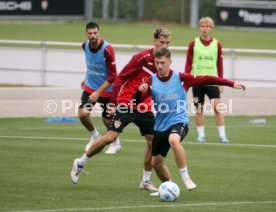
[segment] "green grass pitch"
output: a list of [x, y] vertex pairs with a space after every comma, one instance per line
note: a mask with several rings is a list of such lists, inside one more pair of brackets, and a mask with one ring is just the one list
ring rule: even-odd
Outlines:
[[[191, 118], [190, 130], [188, 135], [183, 142], [188, 154], [189, 173], [198, 186], [197, 190], [190, 192], [186, 191], [173, 160], [173, 154], [169, 153], [167, 160], [173, 179], [179, 186], [182, 194], [176, 203], [167, 203], [161, 202], [155, 197], [150, 197], [148, 191], [143, 191], [138, 188], [142, 174], [145, 143], [134, 125], [130, 125], [120, 137], [122, 141], [122, 150], [116, 155], [99, 154], [89, 161], [84, 170], [91, 174], [81, 173], [80, 183], [74, 186], [70, 181], [70, 171], [74, 158], [79, 157], [82, 153], [89, 136], [80, 123], [47, 123], [42, 119], [32, 118], [0, 119], [0, 165], [1, 169], [0, 194], [0, 211], [28, 211], [45, 212], [74, 211], [175, 211], [266, 211], [276, 211], [276, 131], [276, 116], [268, 116], [266, 124], [254, 125], [250, 124], [249, 120], [260, 117], [226, 117], [226, 125], [228, 136], [231, 142], [228, 146], [219, 143], [213, 117], [207, 117], [206, 124], [207, 144], [195, 144], [196, 130], [194, 126], [194, 117]], [[172, 33], [172, 46], [186, 46], [198, 34], [198, 30], [175, 24], [149, 23], [131, 23], [99, 22], [103, 37], [112, 43], [137, 44], [152, 45], [152, 34], [155, 27], [162, 26], [168, 27]], [[0, 39], [25, 40], [34, 40], [82, 42], [85, 38], [84, 32], [85, 22], [45, 23], [6, 23], [0, 22]], [[220, 40], [225, 48], [276, 49], [275, 31], [249, 31], [216, 28], [212, 35]], [[95, 122], [103, 134], [105, 130], [99, 118]], [[159, 185], [159, 181], [153, 171], [152, 180], [155, 185]]]
[[[178, 24], [168, 23], [117, 22], [108, 22], [98, 21], [103, 38], [110, 42], [112, 44], [139, 44], [152, 45], [152, 38], [154, 29], [161, 26], [166, 27], [170, 30], [172, 35], [171, 44], [173, 46], [187, 46], [189, 42], [199, 35], [198, 29], [193, 29], [189, 27]], [[25, 22], [24, 24], [16, 22], [0, 22], [0, 39], [19, 40], [57, 41], [80, 42], [86, 40], [85, 31], [86, 22], [65, 22], [61, 23], [55, 22], [39, 22], [35, 23], [29, 22]], [[275, 39], [276, 35], [276, 31], [260, 30], [250, 29], [252, 30], [231, 29], [227, 29], [216, 27], [213, 32], [213, 36], [222, 42], [223, 48], [237, 48], [260, 49], [276, 49], [276, 44]]]
[[[183, 142], [188, 154], [189, 173], [198, 186], [197, 190], [190, 192], [186, 191], [182, 182], [171, 151], [166, 159], [172, 174], [172, 178], [179, 186], [181, 190], [181, 195], [177, 202], [173, 203], [160, 202], [157, 197], [149, 197], [150, 192], [138, 189], [141, 178], [143, 166], [143, 156], [145, 148], [145, 142], [134, 125], [129, 125], [121, 135], [122, 145], [121, 151], [115, 155], [107, 155], [102, 153], [89, 160], [84, 170], [91, 174], [81, 173], [79, 184], [73, 185], [70, 180], [70, 171], [74, 158], [81, 156], [90, 136], [80, 123], [47, 123], [43, 118], [32, 118], [0, 119], [0, 162], [1, 166], [0, 211], [34, 211], [38, 212], [73, 211], [190, 211], [276, 211], [276, 144], [275, 140], [276, 116], [266, 116], [267, 124], [250, 124], [249, 120], [261, 117], [231, 116], [226, 118], [227, 133], [231, 143], [227, 145], [220, 144], [217, 137], [217, 130], [215, 126], [213, 117], [207, 117], [206, 124], [207, 144], [195, 144], [196, 130], [194, 126], [194, 117], [191, 117], [190, 132]], [[99, 127], [102, 134], [105, 130], [100, 120], [96, 118], [95, 122]], [[153, 171], [152, 178], [153, 183], [158, 186], [160, 183]]]

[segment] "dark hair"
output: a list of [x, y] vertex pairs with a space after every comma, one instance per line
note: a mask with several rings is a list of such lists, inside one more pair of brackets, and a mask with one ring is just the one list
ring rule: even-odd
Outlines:
[[154, 39], [158, 39], [162, 36], [170, 38], [170, 32], [167, 28], [161, 27], [160, 28], [156, 28], [154, 33], [153, 36], [154, 34]]
[[163, 57], [163, 56], [169, 59], [171, 58], [171, 54], [170, 50], [166, 49], [168, 48], [160, 47], [162, 48], [158, 48], [154, 53], [154, 57]]
[[97, 23], [93, 22], [89, 22], [86, 26], [86, 31], [88, 29], [92, 29], [96, 28], [100, 31], [99, 25]]

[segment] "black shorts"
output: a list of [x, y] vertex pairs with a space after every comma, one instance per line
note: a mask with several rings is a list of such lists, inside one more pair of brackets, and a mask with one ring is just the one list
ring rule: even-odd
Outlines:
[[109, 130], [115, 131], [116, 132], [121, 133], [126, 126], [130, 123], [133, 122], [139, 129], [142, 136], [149, 134], [153, 135], [154, 129], [155, 118], [152, 112], [143, 112], [143, 113], [133, 109], [131, 109], [126, 106], [122, 105], [118, 105], [117, 107], [115, 116], [113, 117], [109, 126]]
[[220, 99], [220, 95], [219, 88], [218, 86], [196, 86], [192, 88], [193, 94], [193, 98], [194, 104], [197, 108], [200, 103], [201, 105], [202, 106], [203, 106], [205, 99], [205, 94], [207, 95], [209, 99]]
[[[89, 92], [85, 91], [83, 91], [81, 99], [81, 105], [78, 107], [81, 109], [83, 108], [89, 111], [91, 111], [96, 103], [92, 103], [88, 101], [89, 97], [91, 94]], [[110, 97], [107, 98], [99, 97], [97, 102], [99, 103], [102, 109], [102, 117], [109, 119], [111, 118], [107, 112], [107, 105], [110, 101]]]
[[152, 148], [152, 155], [154, 156], [161, 155], [164, 157], [166, 157], [168, 152], [170, 148], [169, 139], [169, 135], [175, 133], [179, 135], [181, 139], [179, 140], [182, 141], [188, 133], [189, 128], [188, 125], [187, 125], [183, 123], [179, 123], [170, 127], [168, 130], [164, 131], [154, 131], [154, 134]]

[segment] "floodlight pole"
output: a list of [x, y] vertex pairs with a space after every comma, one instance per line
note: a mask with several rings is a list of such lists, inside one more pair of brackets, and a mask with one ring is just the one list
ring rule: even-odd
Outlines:
[[142, 19], [144, 14], [144, 0], [137, 0], [138, 15], [138, 20]]
[[102, 16], [103, 20], [108, 20], [109, 18], [109, 12], [108, 14], [109, 5], [110, 1], [108, 0], [103, 0], [102, 12]]
[[117, 20], [118, 18], [118, 11], [119, 1], [117, 0], [113, 0], [114, 4], [113, 9], [113, 20]]
[[181, 21], [180, 19], [181, 24], [185, 24], [185, 19], [186, 5], [186, 0], [181, 0]]
[[93, 0], [85, 0], [84, 9], [85, 14], [84, 14], [86, 22], [87, 21], [91, 21], [93, 18]]
[[197, 28], [198, 24], [199, 4], [199, 0], [192, 0], [191, 3], [191, 7], [190, 12], [191, 10], [190, 17], [190, 27], [195, 28]]

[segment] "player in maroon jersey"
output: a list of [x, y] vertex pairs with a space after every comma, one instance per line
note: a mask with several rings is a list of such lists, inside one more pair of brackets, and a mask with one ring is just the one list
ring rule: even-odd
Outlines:
[[[190, 43], [188, 49], [185, 70], [186, 73], [191, 73], [198, 76], [209, 75], [223, 78], [223, 64], [222, 47], [220, 42], [211, 36], [211, 33], [214, 27], [214, 21], [209, 17], [204, 17], [199, 20], [199, 26], [200, 36]], [[229, 141], [227, 138], [225, 131], [225, 126], [223, 114], [219, 110], [220, 99], [220, 95], [223, 91], [223, 86], [197, 86], [193, 87], [193, 93], [194, 103], [197, 109], [196, 118], [196, 123], [198, 134], [196, 141], [200, 143], [206, 141], [204, 127], [204, 103], [205, 95], [207, 95], [211, 101], [212, 107], [215, 113], [215, 117], [216, 123], [218, 129], [220, 141], [223, 143], [228, 143]]]
[[[154, 37], [153, 41], [154, 47], [134, 55], [127, 65], [123, 69], [117, 77], [114, 83], [111, 101], [116, 105], [116, 111], [115, 115], [112, 119], [108, 132], [94, 143], [91, 147], [81, 158], [75, 159], [71, 173], [71, 178], [73, 183], [77, 183], [79, 178], [79, 174], [88, 158], [89, 158], [100, 152], [105, 146], [114, 141], [128, 124], [133, 122], [139, 129], [142, 136], [144, 136], [147, 142], [147, 146], [144, 158], [144, 164], [143, 177], [139, 187], [148, 190], [157, 190], [151, 183], [150, 178], [152, 169], [151, 158], [151, 150], [153, 135], [153, 130], [155, 118], [152, 112], [151, 99], [150, 97], [146, 98], [141, 104], [137, 105], [132, 102], [132, 98], [139, 86], [151, 76], [151, 73], [156, 73], [157, 71], [154, 62], [154, 58], [153, 54], [158, 48], [163, 47], [168, 48], [170, 41], [170, 33], [168, 29], [164, 28], [157, 28], [154, 33]], [[115, 111], [114, 108], [110, 107], [110, 112], [112, 115]]]

